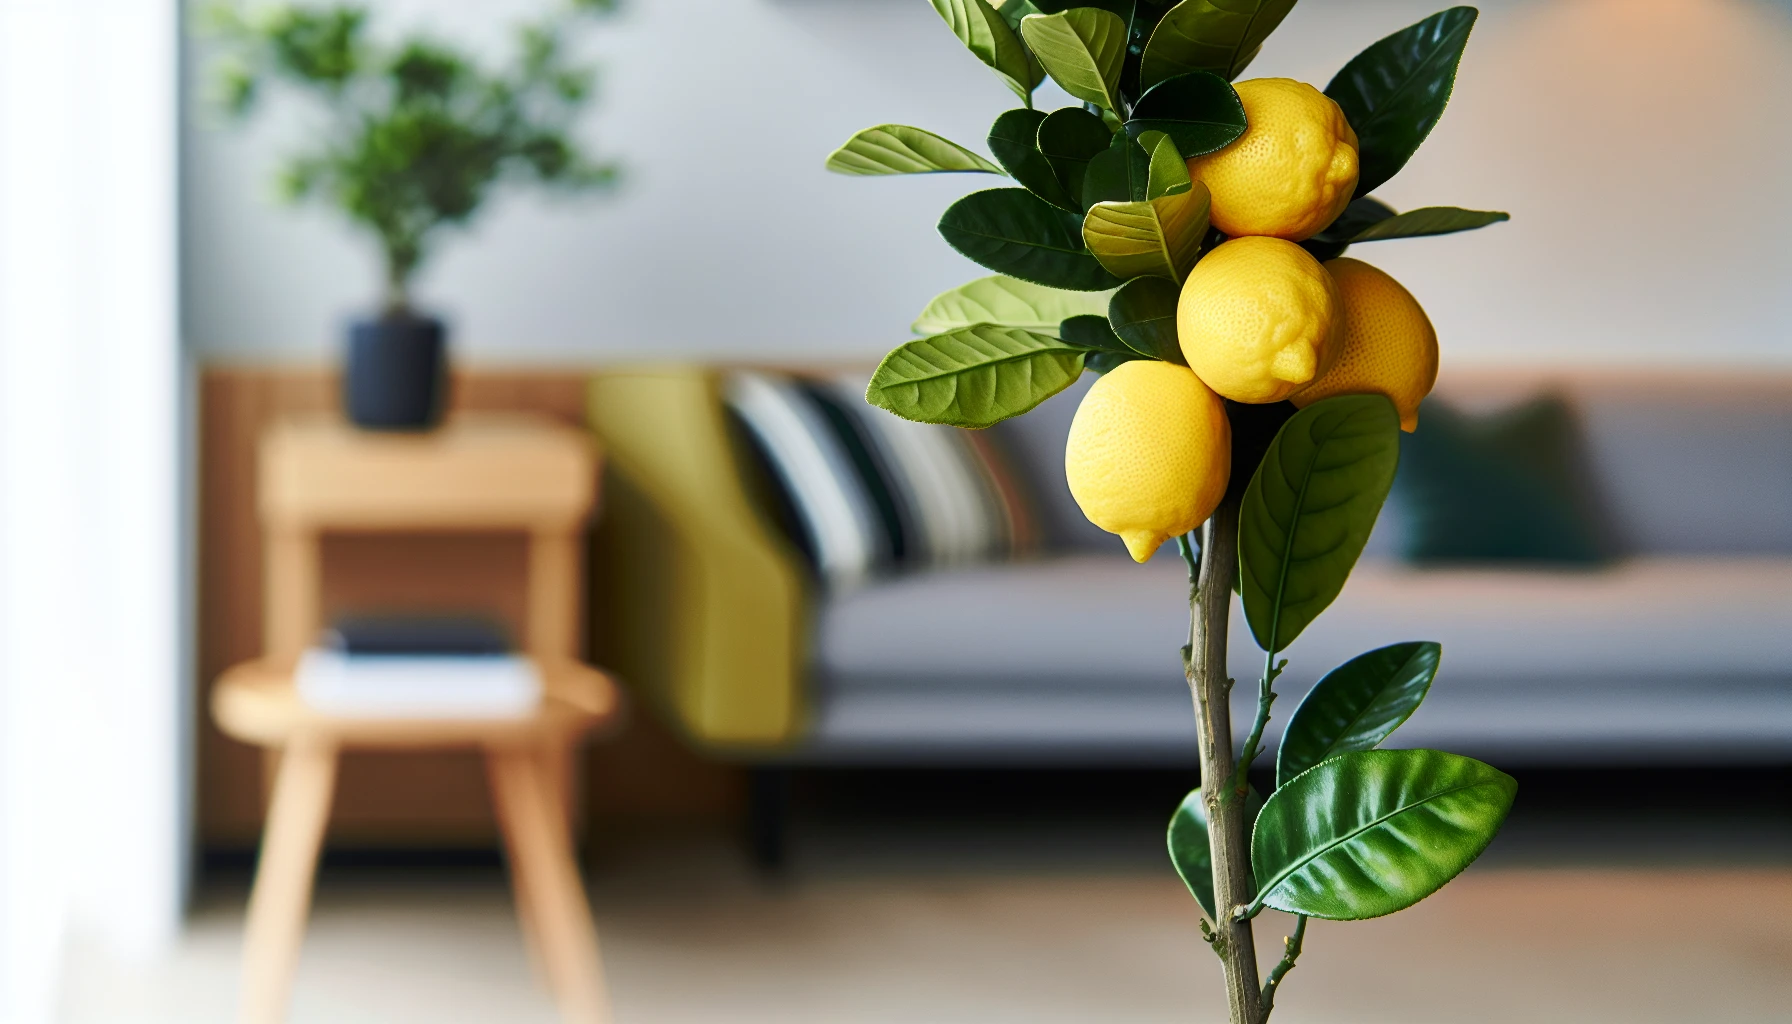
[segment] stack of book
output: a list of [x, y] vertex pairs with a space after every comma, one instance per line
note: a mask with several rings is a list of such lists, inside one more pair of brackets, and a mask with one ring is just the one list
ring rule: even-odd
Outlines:
[[319, 710], [339, 715], [434, 718], [524, 716], [534, 711], [541, 700], [542, 684], [534, 663], [512, 650], [506, 630], [488, 619], [462, 616], [352, 616], [339, 619], [300, 660], [295, 681], [302, 699]]

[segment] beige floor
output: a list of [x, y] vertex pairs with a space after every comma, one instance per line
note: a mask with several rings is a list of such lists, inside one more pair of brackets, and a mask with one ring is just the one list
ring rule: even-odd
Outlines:
[[[1189, 899], [1163, 870], [1128, 861], [1001, 868], [974, 855], [953, 863], [868, 857], [817, 865], [780, 888], [758, 884], [724, 844], [686, 843], [607, 861], [594, 892], [621, 1024], [942, 1024], [1217, 1021], [1218, 964], [1197, 939]], [[1792, 1022], [1792, 870], [1768, 867], [1711, 869], [1505, 868], [1474, 869], [1439, 895], [1402, 914], [1374, 922], [1313, 925], [1303, 962], [1286, 983], [1277, 1024], [1544, 1022]], [[501, 882], [492, 874], [409, 876], [391, 871], [337, 874], [323, 886], [305, 953], [293, 1024], [550, 1022], [555, 1016], [534, 985]], [[232, 1019], [241, 894], [224, 893], [202, 900], [178, 954], [153, 968], [124, 969], [80, 955], [66, 989], [69, 1024], [204, 1024]], [[1259, 929], [1276, 946], [1285, 918]]]

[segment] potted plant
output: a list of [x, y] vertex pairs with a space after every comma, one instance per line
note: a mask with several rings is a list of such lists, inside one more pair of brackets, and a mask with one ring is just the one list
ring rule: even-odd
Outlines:
[[[1368, 195], [1404, 166], [1442, 114], [1477, 11], [1456, 6], [1383, 38], [1352, 59], [1323, 90], [1287, 79], [1236, 80], [1295, 0], [930, 0], [957, 38], [1013, 91], [1022, 104], [997, 116], [987, 139], [990, 157], [921, 129], [885, 124], [857, 133], [827, 160], [832, 171], [863, 175], [958, 172], [1007, 176], [1014, 184], [968, 194], [945, 211], [938, 230], [957, 251], [996, 273], [936, 297], [923, 319], [946, 330], [896, 347], [871, 378], [867, 401], [909, 419], [978, 429], [1026, 412], [1091, 370], [1101, 375], [1082, 400], [1067, 438], [1066, 479], [1086, 516], [1121, 538], [1139, 562], [1172, 538], [1189, 569], [1191, 628], [1182, 656], [1197, 718], [1201, 783], [1171, 815], [1169, 857], [1202, 909], [1201, 930], [1223, 966], [1232, 1024], [1262, 1024], [1302, 950], [1307, 919], [1362, 920], [1405, 909], [1443, 886], [1487, 847], [1514, 801], [1516, 782], [1488, 764], [1441, 751], [1379, 749], [1428, 692], [1442, 651], [1424, 640], [1372, 650], [1331, 670], [1305, 696], [1284, 729], [1266, 794], [1250, 785], [1290, 642], [1341, 593], [1393, 482], [1401, 431], [1418, 429], [1418, 404], [1437, 377], [1438, 338], [1419, 303], [1387, 273], [1343, 253], [1359, 243], [1467, 230], [1508, 219], [1504, 213], [1433, 206], [1400, 214]], [[1235, 754], [1227, 672], [1227, 621], [1235, 589], [1264, 658], [1255, 713]], [[1265, 907], [1297, 915], [1281, 961], [1260, 979], [1252, 923]], [[1033, 91], [1048, 76], [1081, 105], [1038, 111]]]
[[411, 285], [446, 228], [467, 223], [501, 182], [535, 183], [571, 190], [606, 186], [615, 179], [615, 167], [589, 159], [571, 135], [571, 127], [591, 95], [593, 71], [570, 60], [564, 41], [577, 17], [610, 9], [610, 0], [573, 0], [568, 7], [519, 28], [517, 57], [504, 69], [488, 70], [463, 52], [419, 34], [384, 44], [370, 36], [366, 7], [350, 4], [314, 8], [280, 5], [248, 11], [231, 2], [209, 8], [206, 23], [222, 49], [216, 67], [219, 106], [232, 118], [244, 120], [271, 85], [282, 84], [308, 95], [324, 112], [321, 132], [281, 162], [277, 180], [280, 197], [289, 202], [316, 200], [330, 205], [378, 243], [384, 260], [385, 290], [381, 312], [351, 324], [343, 377], [343, 402], [349, 419], [367, 430], [426, 430], [440, 421], [447, 387], [444, 323], [413, 307]]

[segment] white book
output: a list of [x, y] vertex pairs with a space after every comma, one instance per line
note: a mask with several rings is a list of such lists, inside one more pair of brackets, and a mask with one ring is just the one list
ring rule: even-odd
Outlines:
[[435, 718], [522, 717], [533, 713], [541, 703], [542, 687], [540, 675], [530, 658], [514, 655], [351, 655], [335, 650], [312, 648], [301, 657], [294, 680], [302, 700], [318, 710], [345, 716]]

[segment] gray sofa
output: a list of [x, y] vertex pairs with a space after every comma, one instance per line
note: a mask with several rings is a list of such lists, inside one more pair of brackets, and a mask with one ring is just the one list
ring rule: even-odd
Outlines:
[[[1603, 569], [1414, 568], [1397, 560], [1403, 510], [1392, 501], [1342, 597], [1290, 648], [1272, 735], [1313, 680], [1356, 653], [1399, 640], [1439, 640], [1445, 653], [1430, 698], [1396, 736], [1396, 746], [1435, 746], [1509, 764], [1792, 762], [1792, 374], [1745, 376], [1677, 371], [1624, 375], [1448, 371], [1438, 393], [1463, 408], [1494, 407], [1549, 389], [1568, 396], [1582, 420], [1592, 482], [1625, 557]], [[1146, 565], [1131, 564], [1118, 541], [1084, 521], [1063, 484], [1061, 448], [1084, 382], [1025, 417], [997, 426], [1043, 501], [1049, 550], [1039, 559], [892, 578], [818, 604], [810, 625], [809, 718], [780, 759], [816, 763], [985, 763], [1190, 764], [1196, 755], [1192, 711], [1178, 660], [1187, 630], [1185, 567], [1167, 547]], [[1235, 603], [1230, 649], [1241, 723], [1262, 665]]]

